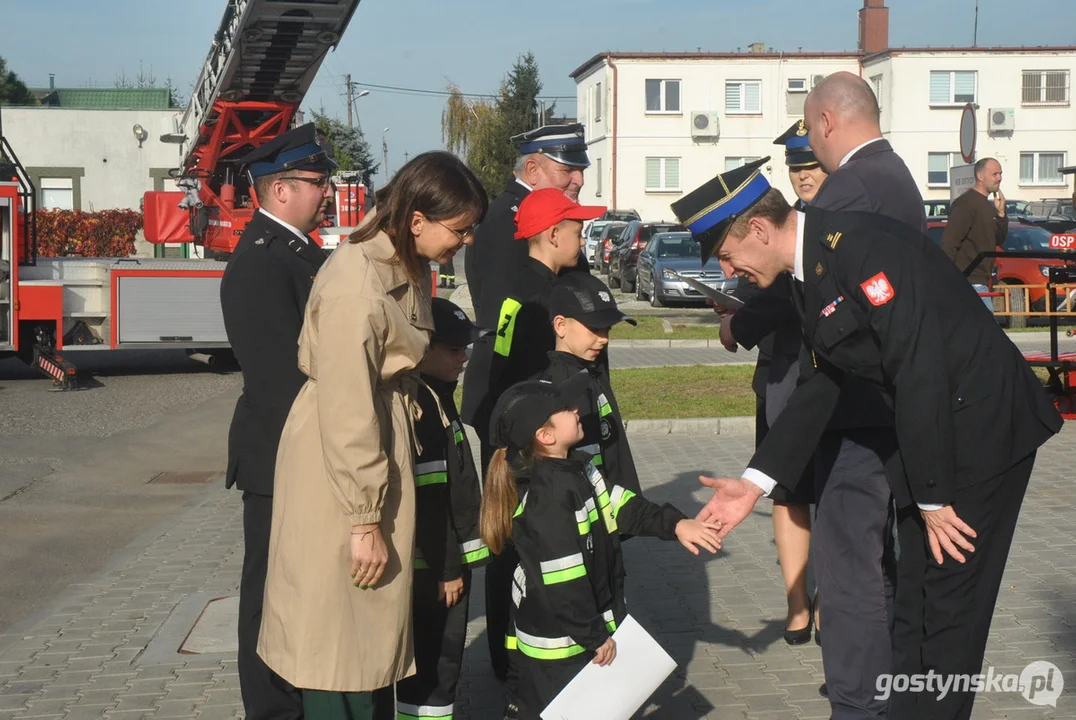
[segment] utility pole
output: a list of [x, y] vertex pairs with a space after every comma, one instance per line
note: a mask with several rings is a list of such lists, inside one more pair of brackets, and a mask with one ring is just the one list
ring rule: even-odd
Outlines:
[[345, 77], [348, 120], [348, 126], [349, 128], [353, 126], [353, 87], [351, 79], [351, 74], [346, 74]]
[[388, 182], [390, 175], [388, 160], [388, 150], [386, 133], [388, 132], [390, 128], [386, 127], [383, 132], [382, 140], [383, 142], [383, 170], [386, 183]]
[[977, 34], [978, 14], [979, 4], [978, 0], [975, 0], [975, 14], [974, 19], [973, 42], [973, 47], [977, 47]]

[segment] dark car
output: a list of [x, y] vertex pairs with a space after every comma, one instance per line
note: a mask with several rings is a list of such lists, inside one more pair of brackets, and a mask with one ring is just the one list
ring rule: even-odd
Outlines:
[[693, 278], [712, 288], [725, 292], [732, 293], [738, 285], [738, 279], [725, 276], [718, 263], [709, 263], [705, 268], [700, 263], [701, 251], [698, 241], [689, 233], [685, 232], [656, 233], [639, 257], [637, 266], [636, 299], [643, 300], [648, 297], [655, 308], [673, 301], [706, 303], [705, 296], [677, 277], [677, 274]]
[[622, 222], [627, 222], [641, 220], [639, 213], [633, 209], [626, 209], [622, 210], [614, 209], [610, 209], [598, 220]]
[[599, 237], [597, 247], [595, 251], [595, 259], [594, 264], [600, 273], [606, 273], [608, 269], [610, 253], [615, 243], [619, 238], [627, 224], [622, 222], [610, 222], [602, 228], [602, 232]]
[[620, 287], [625, 294], [633, 291], [636, 279], [636, 269], [639, 255], [655, 234], [669, 232], [686, 232], [687, 228], [677, 223], [661, 222], [642, 222], [636, 221], [628, 224], [622, 233], [618, 242], [611, 250], [607, 277], [610, 287]]

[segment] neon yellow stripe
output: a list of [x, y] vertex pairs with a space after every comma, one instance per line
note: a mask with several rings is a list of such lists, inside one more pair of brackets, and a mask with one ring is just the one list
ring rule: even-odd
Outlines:
[[414, 561], [414, 569], [422, 569], [426, 570], [431, 569], [427, 562], [422, 558], [416, 557]]
[[506, 298], [502, 304], [500, 314], [499, 326], [497, 330], [495, 345], [494, 349], [495, 353], [504, 356], [508, 356], [511, 350], [515, 326], [518, 313], [522, 306], [519, 302], [511, 298]]
[[461, 558], [462, 564], [470, 564], [489, 557], [490, 552], [487, 546], [479, 549], [462, 554]]
[[612, 633], [616, 631], [617, 625], [615, 619], [606, 623], [607, 630]]
[[592, 457], [592, 462], [597, 466], [603, 466], [603, 458], [601, 454], [598, 454]]
[[551, 660], [566, 659], [585, 652], [585, 648], [580, 645], [573, 645], [564, 648], [548, 649], [535, 647], [522, 642], [518, 642], [518, 650], [529, 657], [541, 660]]
[[580, 565], [567, 569], [542, 574], [544, 584], [549, 585], [558, 584], [582, 577], [586, 576], [586, 570], [584, 565]]
[[612, 516], [616, 519], [621, 509], [636, 495], [631, 490], [621, 488], [622, 492], [618, 500], [618, 502], [614, 503], [612, 510]]
[[464, 438], [464, 432], [457, 430], [454, 435], [454, 443], [458, 444], [462, 443]]
[[599, 407], [599, 417], [602, 418], [612, 413], [611, 405], [607, 403]]
[[589, 520], [577, 523], [579, 535], [585, 535], [590, 532], [591, 528], [591, 524]]
[[415, 480], [417, 487], [420, 487], [437, 484], [447, 484], [447, 472], [436, 472], [416, 476]]
[[505, 645], [506, 649], [510, 650], [514, 650], [518, 649], [518, 642], [516, 636], [512, 635], [506, 635], [505, 640]]

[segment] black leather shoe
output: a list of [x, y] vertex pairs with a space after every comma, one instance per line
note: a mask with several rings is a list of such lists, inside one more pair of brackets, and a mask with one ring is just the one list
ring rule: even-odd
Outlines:
[[783, 633], [784, 640], [788, 645], [793, 646], [808, 643], [811, 639], [814, 623], [813, 600], [809, 605], [809, 621], [807, 626], [803, 628], [795, 630], [791, 630], [786, 627]]
[[829, 697], [827, 685], [824, 682], [819, 688], [819, 694], [824, 698], [828, 699]]
[[822, 644], [820, 630], [815, 629], [814, 638], [816, 645], [821, 646]]

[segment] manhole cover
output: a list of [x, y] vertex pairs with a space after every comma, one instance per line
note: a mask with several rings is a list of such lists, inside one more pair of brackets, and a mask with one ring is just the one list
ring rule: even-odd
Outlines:
[[149, 480], [147, 484], [202, 484], [210, 482], [219, 477], [221, 473], [218, 471], [197, 471], [193, 472], [165, 472], [159, 473]]

